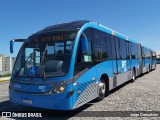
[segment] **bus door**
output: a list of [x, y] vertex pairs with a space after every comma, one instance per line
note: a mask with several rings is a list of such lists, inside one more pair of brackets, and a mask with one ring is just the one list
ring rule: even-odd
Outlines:
[[118, 64], [116, 51], [116, 47], [115, 40], [114, 36], [111, 36], [111, 40], [112, 54], [112, 64], [113, 78], [113, 88], [117, 86], [117, 82], [118, 68]]
[[138, 45], [139, 60], [139, 74], [137, 75], [141, 75], [143, 72], [143, 65], [142, 52], [142, 47], [140, 43]]
[[126, 45], [127, 57], [127, 68], [128, 70], [126, 71], [130, 71], [131, 69], [131, 58], [130, 53], [131, 49], [129, 41], [126, 41]]

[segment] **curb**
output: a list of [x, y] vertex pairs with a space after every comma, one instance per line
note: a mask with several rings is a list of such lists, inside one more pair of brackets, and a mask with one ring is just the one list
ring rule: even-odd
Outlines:
[[10, 79], [10, 77], [5, 77], [7, 78], [0, 78], [0, 82], [3, 82], [11, 80]]
[[9, 79], [7, 80], [0, 80], [0, 82], [4, 82], [9, 81]]

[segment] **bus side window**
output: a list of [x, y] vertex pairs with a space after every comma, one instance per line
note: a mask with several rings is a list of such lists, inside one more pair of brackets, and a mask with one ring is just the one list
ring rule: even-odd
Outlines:
[[88, 53], [87, 54], [83, 54], [83, 62], [92, 62], [91, 54], [92, 56], [91, 49], [91, 41], [88, 41]]
[[136, 55], [135, 51], [135, 47], [134, 43], [131, 43], [131, 59], [135, 59], [135, 53]]
[[112, 55], [112, 60], [116, 60], [116, 52], [114, 40], [114, 36], [111, 36], [111, 43]]
[[107, 60], [112, 60], [112, 49], [111, 44], [110, 35], [107, 35], [106, 37], [106, 41], [107, 51], [108, 55], [107, 53]]
[[127, 58], [127, 54], [126, 51], [127, 53], [126, 48], [127, 48], [125, 42], [125, 40], [121, 39], [120, 40], [120, 56], [122, 60], [128, 59]]
[[81, 61], [82, 55], [82, 51], [80, 46], [81, 46], [79, 42], [76, 55], [76, 61], [74, 62], [79, 63], [82, 61], [82, 59]]
[[121, 59], [121, 51], [120, 46], [121, 40], [117, 37], [115, 37], [115, 42], [116, 54], [116, 59], [119, 60]]
[[93, 51], [93, 60], [96, 62], [102, 62], [108, 60], [108, 50], [107, 45], [108, 39], [107, 34], [103, 32], [98, 30], [94, 30], [93, 41], [93, 47], [92, 45]]

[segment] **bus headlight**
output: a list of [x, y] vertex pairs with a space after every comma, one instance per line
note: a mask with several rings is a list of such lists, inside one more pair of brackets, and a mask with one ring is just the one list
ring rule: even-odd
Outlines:
[[50, 92], [55, 93], [61, 93], [65, 91], [66, 87], [67, 86], [60, 86], [57, 88], [52, 88], [52, 91]]
[[60, 86], [58, 91], [60, 92], [64, 92], [65, 88], [64, 86]]
[[60, 84], [56, 86], [52, 86], [52, 89], [51, 93], [60, 93], [64, 92], [66, 88], [66, 85], [65, 81], [61, 82]]

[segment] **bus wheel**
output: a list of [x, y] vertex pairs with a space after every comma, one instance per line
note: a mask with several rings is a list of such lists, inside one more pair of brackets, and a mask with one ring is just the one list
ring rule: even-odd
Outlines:
[[156, 63], [154, 69], [155, 71], [156, 68]]
[[106, 84], [104, 79], [102, 77], [98, 85], [99, 87], [99, 98], [98, 96], [97, 101], [99, 101], [103, 100], [104, 96], [105, 98], [106, 92]]
[[148, 74], [150, 71], [150, 64], [147, 72]]
[[132, 76], [132, 80], [130, 81], [134, 82], [136, 79], [136, 74], [134, 69], [133, 68]]

